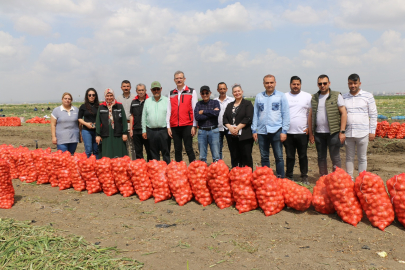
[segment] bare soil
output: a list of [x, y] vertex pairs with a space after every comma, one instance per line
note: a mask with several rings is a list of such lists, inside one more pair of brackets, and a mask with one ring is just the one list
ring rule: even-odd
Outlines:
[[[366, 217], [355, 227], [345, 223], [336, 215], [323, 215], [316, 212], [312, 207], [304, 213], [286, 208], [275, 216], [265, 217], [262, 211], [258, 209], [241, 215], [234, 207], [221, 210], [214, 204], [203, 207], [193, 200], [180, 208], [173, 199], [155, 204], [152, 198], [141, 203], [136, 196], [125, 198], [118, 194], [108, 197], [102, 193], [89, 195], [85, 192], [77, 192], [72, 189], [61, 191], [48, 185], [26, 184], [17, 179], [12, 181], [16, 192], [14, 207], [8, 210], [0, 209], [0, 217], [6, 217], [18, 220], [32, 220], [32, 225], [49, 225], [61, 230], [63, 234], [74, 234], [83, 236], [86, 240], [104, 246], [115, 246], [125, 251], [124, 256], [135, 258], [145, 263], [144, 269], [187, 269], [187, 265], [192, 269], [404, 269], [405, 253], [405, 229], [397, 220], [383, 232], [371, 226]], [[404, 172], [405, 166], [405, 140], [392, 140], [379, 138], [369, 144], [368, 157], [368, 170], [379, 175], [384, 181], [397, 174]], [[52, 147], [49, 125], [25, 124], [21, 127], [0, 127], [0, 144], [23, 145], [35, 150], [35, 139], [41, 148]], [[313, 187], [319, 177], [315, 147], [311, 146], [308, 150], [310, 175], [309, 179]], [[253, 152], [254, 163], [260, 164], [259, 148], [255, 144]], [[225, 145], [225, 163], [230, 164], [229, 153]], [[381, 251], [388, 252], [388, 257], [382, 258], [376, 254]], [[344, 169], [345, 151], [342, 147], [341, 155]], [[77, 151], [83, 153], [84, 147], [80, 144]], [[295, 170], [297, 180], [300, 173], [297, 166]], [[274, 171], [274, 159], [270, 160]], [[194, 149], [198, 152], [196, 143]]]

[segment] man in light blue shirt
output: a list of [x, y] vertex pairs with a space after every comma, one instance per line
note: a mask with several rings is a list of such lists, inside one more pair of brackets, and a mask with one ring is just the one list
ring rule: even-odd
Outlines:
[[285, 177], [284, 169], [283, 150], [282, 144], [286, 139], [290, 124], [289, 107], [288, 101], [284, 93], [275, 90], [276, 84], [276, 78], [272, 75], [269, 74], [263, 77], [263, 84], [266, 90], [258, 94], [255, 99], [253, 120], [251, 128], [252, 130], [254, 140], [258, 141], [261, 155], [261, 165], [264, 166], [270, 167], [269, 154], [270, 143], [271, 144], [276, 163], [276, 174], [280, 179]]

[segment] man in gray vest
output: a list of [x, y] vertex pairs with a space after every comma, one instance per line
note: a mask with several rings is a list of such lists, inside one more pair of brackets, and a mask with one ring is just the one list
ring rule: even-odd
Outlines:
[[313, 123], [309, 127], [309, 139], [311, 143], [315, 142], [318, 156], [318, 160], [319, 174], [322, 176], [328, 174], [327, 161], [327, 150], [328, 148], [334, 171], [336, 167], [341, 167], [340, 148], [343, 144], [345, 140], [345, 131], [347, 119], [347, 114], [344, 101], [342, 95], [338, 92], [330, 90], [330, 83], [328, 75], [320, 75], [318, 78], [318, 85], [319, 91], [312, 96], [311, 105], [312, 111], [309, 115], [309, 123]]

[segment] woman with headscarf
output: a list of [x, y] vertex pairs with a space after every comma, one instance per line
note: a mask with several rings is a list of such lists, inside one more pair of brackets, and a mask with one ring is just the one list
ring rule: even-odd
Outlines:
[[96, 142], [96, 132], [95, 127], [97, 112], [98, 112], [99, 102], [97, 91], [93, 88], [89, 88], [86, 92], [85, 97], [85, 103], [80, 106], [79, 111], [79, 123], [82, 124], [82, 131], [81, 133], [84, 144], [86, 156], [89, 157], [93, 154], [99, 159], [99, 153], [98, 146]]
[[78, 112], [78, 108], [72, 105], [72, 94], [65, 92], [62, 96], [62, 105], [56, 108], [52, 111], [51, 118], [51, 123], [52, 143], [57, 145], [57, 149], [64, 151], [62, 152], [69, 151], [73, 155], [77, 147], [79, 140]]
[[97, 144], [102, 143], [100, 157], [109, 157], [111, 158], [127, 156], [127, 149], [125, 143], [127, 139], [127, 131], [128, 127], [125, 112], [123, 105], [115, 100], [113, 89], [106, 89], [104, 93], [105, 98], [105, 102], [100, 103], [96, 119], [96, 140]]

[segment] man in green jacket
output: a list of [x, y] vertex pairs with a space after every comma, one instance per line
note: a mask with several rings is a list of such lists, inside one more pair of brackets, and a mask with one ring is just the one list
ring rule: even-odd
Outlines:
[[318, 78], [318, 85], [319, 91], [313, 95], [311, 101], [312, 111], [309, 115], [308, 120], [309, 124], [309, 139], [311, 143], [315, 142], [318, 156], [318, 160], [319, 174], [322, 176], [328, 174], [327, 161], [327, 149], [329, 148], [330, 157], [333, 165], [333, 171], [337, 167], [341, 167], [340, 148], [343, 144], [345, 140], [345, 131], [347, 119], [347, 114], [344, 101], [342, 95], [338, 92], [330, 90], [330, 83], [328, 75], [320, 75]]
[[142, 134], [143, 138], [149, 140], [149, 149], [151, 157], [151, 160], [155, 159], [160, 161], [160, 152], [162, 155], [164, 160], [168, 165], [170, 162], [170, 153], [169, 148], [170, 138], [167, 132], [166, 113], [167, 113], [168, 99], [167, 97], [161, 95], [162, 89], [161, 84], [155, 80], [151, 85], [151, 90], [153, 97], [147, 99], [144, 104], [142, 115]]

